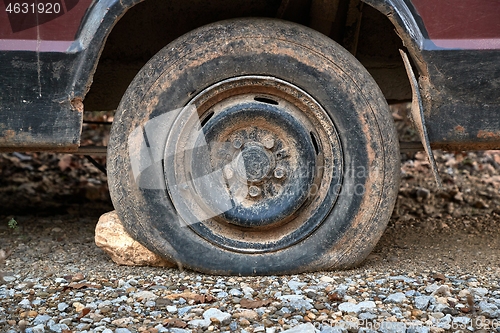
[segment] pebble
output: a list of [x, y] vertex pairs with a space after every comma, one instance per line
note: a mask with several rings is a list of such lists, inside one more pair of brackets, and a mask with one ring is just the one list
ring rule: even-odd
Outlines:
[[85, 307], [82, 303], [78, 302], [74, 302], [72, 305], [75, 309], [76, 312], [81, 312]]
[[230, 295], [233, 296], [243, 296], [243, 293], [238, 289], [232, 288], [229, 292]]
[[178, 316], [181, 317], [183, 316], [190, 311], [193, 307], [191, 306], [185, 306], [187, 307], [178, 308], [177, 311]]
[[66, 303], [62, 302], [63, 303], [59, 303], [57, 307], [58, 309], [58, 311], [63, 312], [70, 306]]
[[329, 283], [333, 283], [335, 281], [332, 277], [326, 276], [322, 276], [320, 279], [321, 282]]
[[376, 306], [375, 302], [371, 301], [364, 301], [357, 304], [351, 303], [352, 302], [347, 302], [341, 303], [338, 307], [339, 310], [346, 313], [359, 313], [359, 312], [371, 309], [376, 308]]
[[430, 296], [417, 296], [414, 301], [415, 307], [420, 310], [426, 310], [431, 300], [435, 300], [434, 297]]
[[125, 327], [133, 320], [130, 318], [120, 318], [112, 321], [111, 324], [112, 324], [119, 327]]
[[244, 318], [252, 320], [257, 320], [259, 316], [257, 312], [252, 310], [244, 310], [240, 312], [236, 312], [233, 316], [233, 317], [238, 318]]
[[224, 325], [228, 324], [231, 318], [231, 316], [229, 313], [223, 312], [221, 310], [214, 308], [210, 308], [203, 313], [203, 318], [211, 321], [215, 321], [217, 323]]
[[440, 296], [444, 296], [446, 297], [451, 296], [451, 294], [450, 289], [448, 285], [442, 285], [437, 288], [437, 289], [432, 292], [432, 295]]
[[418, 200], [426, 200], [430, 195], [430, 191], [426, 188], [420, 187], [416, 189], [416, 196]]
[[296, 291], [302, 287], [307, 285], [307, 283], [302, 282], [294, 280], [290, 281], [288, 283], [289, 288], [295, 291]]
[[[195, 319], [188, 322], [189, 327], [196, 328], [207, 328], [210, 326], [211, 322], [209, 319]], [[248, 325], [250, 324], [249, 322]]]
[[45, 331], [44, 325], [43, 324], [39, 324], [31, 328], [26, 329], [26, 333], [44, 333]]
[[425, 289], [426, 292], [428, 293], [432, 293], [436, 291], [440, 286], [436, 283], [434, 283], [434, 284], [426, 286]]
[[177, 306], [173, 305], [169, 306], [166, 307], [166, 308], [169, 313], [176, 313], [178, 311]]
[[3, 276], [3, 280], [7, 283], [10, 283], [15, 281], [18, 279], [14, 276], [10, 276], [6, 275], [8, 276]]
[[44, 324], [48, 322], [52, 317], [48, 315], [39, 315], [33, 320], [33, 324], [35, 325]]
[[59, 323], [60, 324], [56, 324], [52, 318], [50, 321], [48, 321], [46, 326], [49, 328], [49, 331], [57, 333], [62, 333], [64, 329], [65, 331], [69, 330], [69, 327], [67, 325]]
[[72, 321], [73, 321], [72, 318], [64, 318], [62, 319], [61, 319], [59, 323], [61, 324], [68, 325], [66, 326], [71, 325]]
[[390, 303], [401, 303], [405, 301], [406, 299], [406, 297], [404, 293], [399, 292], [399, 293], [390, 294], [385, 300], [385, 302]]
[[22, 301], [18, 303], [19, 306], [25, 309], [31, 309], [31, 302], [27, 299], [23, 299]]
[[479, 302], [479, 306], [481, 313], [487, 317], [488, 318], [496, 318], [500, 317], [500, 313], [498, 307], [494, 304], [489, 303], [484, 301], [480, 301], [482, 302]]
[[283, 331], [283, 333], [315, 333], [316, 331], [314, 325], [310, 323], [305, 323], [307, 324], [301, 324], [294, 327], [290, 329]]
[[139, 301], [149, 301], [157, 299], [158, 297], [155, 293], [148, 291], [141, 291], [133, 294], [133, 298]]
[[472, 293], [477, 296], [482, 297], [486, 296], [489, 292], [488, 289], [484, 288], [471, 288]]
[[244, 318], [243, 318], [239, 320], [239, 324], [244, 327], [249, 326], [251, 324], [250, 321]]

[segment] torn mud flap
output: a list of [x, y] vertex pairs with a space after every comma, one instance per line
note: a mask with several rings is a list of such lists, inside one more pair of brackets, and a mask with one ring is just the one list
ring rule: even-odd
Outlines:
[[416, 128], [425, 151], [429, 160], [432, 171], [437, 184], [438, 189], [442, 190], [443, 188], [441, 179], [438, 173], [438, 169], [435, 160], [430, 144], [428, 134], [426, 129], [423, 111], [423, 106], [418, 84], [407, 55], [403, 50], [399, 50], [402, 57], [411, 86], [412, 92], [411, 117]]

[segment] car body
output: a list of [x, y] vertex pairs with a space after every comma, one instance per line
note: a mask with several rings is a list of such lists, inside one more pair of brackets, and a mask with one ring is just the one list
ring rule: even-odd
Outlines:
[[[141, 1], [93, 0], [43, 1], [39, 4], [61, 4], [59, 13], [43, 13], [37, 16], [29, 6], [29, 13], [6, 11], [8, 5], [16, 5], [16, 1], [4, 1], [0, 7], [0, 150], [33, 150], [76, 151], [79, 146], [85, 98], [92, 84], [93, 76], [108, 36], [120, 18]], [[458, 4], [447, 1], [417, 0], [365, 0], [390, 19], [412, 58], [419, 80], [429, 138], [433, 148], [460, 149], [500, 148], [500, 20], [500, 4], [497, 0], [463, 1]], [[377, 37], [383, 44], [385, 37], [378, 33]], [[262, 5], [275, 8], [275, 2]], [[339, 1], [332, 1], [328, 5], [338, 5]], [[408, 85], [407, 81], [392, 84]]]

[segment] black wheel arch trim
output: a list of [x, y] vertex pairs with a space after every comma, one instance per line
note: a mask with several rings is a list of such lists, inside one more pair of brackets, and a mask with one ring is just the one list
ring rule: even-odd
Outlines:
[[[146, 0], [99, 0], [92, 3], [83, 20], [76, 39], [68, 51], [68, 53], [81, 53], [78, 62], [78, 70], [75, 74], [73, 81], [73, 95], [83, 97], [87, 92], [90, 86], [91, 79], [99, 61], [100, 55], [105, 45], [107, 38], [115, 25], [126, 13], [129, 9]], [[419, 17], [415, 12], [409, 0], [361, 0], [376, 9], [389, 18], [395, 26], [399, 33], [404, 33], [403, 40], [406, 45], [409, 40], [418, 49], [423, 49], [425, 40], [427, 40], [427, 33]], [[415, 58], [413, 47], [410, 50], [411, 55]]]

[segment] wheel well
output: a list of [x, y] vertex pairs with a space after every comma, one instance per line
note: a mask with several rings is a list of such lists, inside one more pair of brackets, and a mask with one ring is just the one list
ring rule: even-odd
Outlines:
[[[196, 0], [180, 1], [146, 0], [132, 7], [117, 23], [110, 34], [100, 58], [91, 88], [84, 101], [85, 110], [115, 110], [127, 87], [141, 67], [156, 53], [170, 42], [187, 32], [206, 24], [225, 19], [241, 17], [277, 17], [310, 26], [324, 33], [325, 19], [316, 17], [318, 10], [314, 10], [315, 0], [282, 1], [278, 0], [246, 0], [242, 1], [222, 0]], [[329, 28], [327, 34], [345, 47], [359, 59], [376, 80], [388, 100], [402, 100], [410, 98], [411, 92], [407, 77], [397, 49], [404, 48], [400, 39], [395, 32], [392, 23], [381, 13], [358, 0], [332, 0], [332, 6], [336, 5], [338, 10], [333, 22], [326, 22]]]

